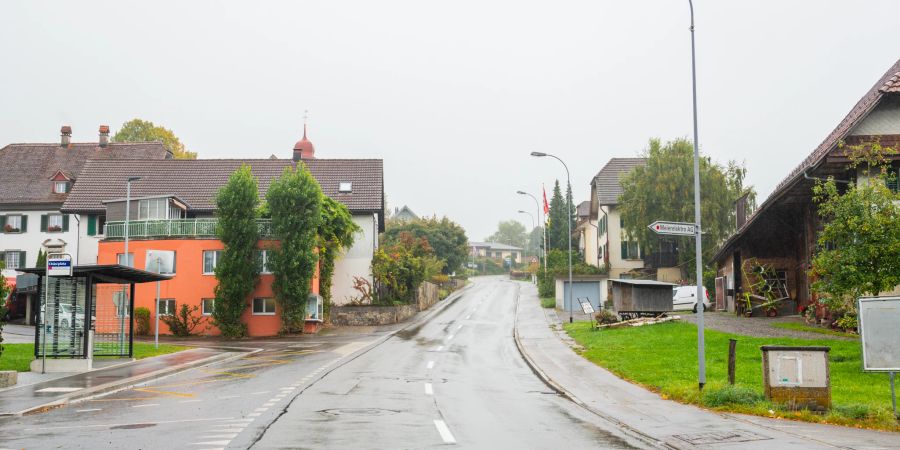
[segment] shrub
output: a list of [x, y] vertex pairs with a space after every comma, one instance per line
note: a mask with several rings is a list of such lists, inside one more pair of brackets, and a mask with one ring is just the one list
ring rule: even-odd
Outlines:
[[726, 385], [720, 388], [707, 388], [702, 395], [702, 402], [705, 406], [714, 407], [729, 405], [753, 405], [764, 400], [763, 394], [746, 387], [735, 385]]
[[608, 309], [602, 309], [597, 311], [595, 315], [595, 319], [598, 324], [608, 324], [615, 323], [619, 321], [619, 317], [615, 313]]
[[380, 286], [376, 300], [379, 304], [383, 304], [400, 302], [407, 303], [413, 300], [417, 289], [423, 281], [439, 273], [445, 263], [435, 257], [434, 253], [427, 240], [423, 238], [417, 238], [409, 233], [400, 233], [396, 243], [386, 248], [379, 248], [375, 253], [372, 264], [372, 270], [373, 276]]
[[870, 411], [870, 406], [863, 404], [850, 404], [848, 405], [833, 405], [833, 411], [841, 415], [859, 420], [868, 418]]
[[202, 321], [202, 317], [195, 315], [199, 311], [199, 307], [195, 305], [191, 307], [183, 303], [174, 315], [170, 315], [160, 316], [160, 320], [164, 322], [175, 336], [184, 337], [191, 336], [194, 330]]
[[449, 282], [450, 281], [450, 277], [449, 275], [441, 274], [437, 274], [432, 276], [430, 281], [435, 284], [442, 285]]
[[556, 304], [555, 298], [551, 297], [541, 297], [541, 306], [544, 308], [555, 308]]
[[135, 333], [141, 336], [145, 336], [149, 334], [150, 324], [150, 320], [151, 314], [149, 309], [145, 307], [138, 307], [134, 309], [135, 325]]

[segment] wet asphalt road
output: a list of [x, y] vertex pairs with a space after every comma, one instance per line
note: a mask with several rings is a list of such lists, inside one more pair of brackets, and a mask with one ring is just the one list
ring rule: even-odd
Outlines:
[[263, 351], [226, 363], [191, 370], [129, 390], [26, 417], [0, 419], [0, 448], [127, 448], [131, 449], [294, 448], [429, 448], [451, 446], [466, 448], [629, 448], [602, 420], [555, 394], [535, 376], [518, 353], [512, 335], [518, 284], [497, 278], [480, 279], [430, 319], [384, 340], [384, 333], [322, 337], [265, 343]]

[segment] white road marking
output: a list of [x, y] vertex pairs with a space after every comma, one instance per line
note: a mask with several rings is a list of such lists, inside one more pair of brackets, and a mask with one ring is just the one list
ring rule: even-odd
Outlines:
[[205, 442], [199, 442], [193, 443], [190, 445], [215, 445], [226, 446], [231, 442], [229, 441], [209, 441]]
[[147, 404], [133, 405], [132, 408], [138, 408], [155, 406], [159, 406], [161, 404], [156, 404], [150, 403], [152, 404]]
[[80, 387], [50, 387], [34, 391], [40, 393], [68, 393], [84, 389]]
[[241, 397], [237, 395], [230, 395], [228, 396], [219, 396], [218, 399], [231, 399]]
[[[25, 428], [20, 431], [44, 431], [54, 429], [92, 428], [100, 427], [100, 428], [142, 424], [147, 422], [133, 422], [131, 423], [120, 423], [98, 424], [81, 424], [73, 426], [49, 427], [44, 426], [37, 428]], [[216, 418], [186, 419], [163, 421], [156, 421], [151, 423], [158, 424], [179, 423], [192, 422], [215, 421], [219, 421], [231, 419], [231, 417], [220, 417]]]
[[471, 319], [471, 315], [470, 313], [467, 317], [466, 315], [466, 320], [467, 320]]
[[91, 409], [87, 409], [77, 410], [75, 411], [80, 413], [83, 412], [87, 412], [100, 411], [103, 409], [98, 408], [95, 408]]
[[424, 386], [425, 394], [428, 395], [433, 395], [433, 387], [431, 383], [425, 383]]
[[182, 404], [187, 403], [192, 403], [203, 402], [203, 400], [201, 399], [192, 399], [194, 400], [189, 400], [179, 401], [178, 403]]
[[448, 427], [443, 420], [434, 420], [434, 425], [436, 426], [437, 430], [441, 436], [442, 440], [446, 443], [456, 443], [455, 439], [450, 431]]
[[444, 348], [444, 346], [442, 345], [440, 346], [438, 346], [436, 350], [437, 352], [441, 352]]
[[262, 391], [250, 393], [247, 395], [258, 395], [265, 394], [271, 392], [271, 391], [266, 390], [268, 391]]
[[459, 330], [463, 328], [463, 326], [461, 323], [457, 328], [457, 330]]
[[205, 432], [207, 433], [224, 433], [233, 434], [242, 432], [244, 428], [230, 428], [228, 429], [223, 429], [211, 430]]
[[246, 423], [252, 422], [255, 420], [253, 419], [247, 419], [244, 418], [240, 419], [235, 419], [225, 421], [227, 422], [248, 422]]
[[450, 334], [447, 339], [450, 340], [452, 340], [454, 337], [454, 335], [452, 334]]
[[264, 404], [263, 407], [267, 407], [266, 408], [274, 406], [276, 402], [275, 401], [271, 401]]
[[435, 364], [435, 361], [429, 361], [427, 364], [427, 369], [433, 369]]
[[232, 433], [234, 434], [216, 435], [211, 435], [201, 436], [200, 439], [232, 439], [237, 436], [238, 436], [239, 433]]
[[253, 411], [256, 412], [265, 412], [269, 409], [267, 408], [257, 408]]
[[251, 413], [247, 414], [247, 417], [258, 417], [262, 414], [258, 413], [254, 412], [255, 413]]
[[292, 391], [296, 389], [292, 387], [282, 387], [284, 388], [280, 388], [280, 390], [285, 391]]

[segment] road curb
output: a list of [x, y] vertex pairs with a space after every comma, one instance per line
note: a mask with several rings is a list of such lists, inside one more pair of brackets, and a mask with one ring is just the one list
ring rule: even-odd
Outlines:
[[669, 449], [674, 448], [663, 441], [646, 434], [622, 422], [617, 419], [594, 408], [585, 403], [554, 380], [536, 363], [528, 353], [521, 341], [518, 330], [518, 315], [520, 295], [517, 289], [514, 319], [513, 336], [517, 349], [533, 373], [546, 385], [559, 395], [570, 401], [589, 412], [610, 423], [621, 430], [631, 438], [655, 448], [660, 448]]
[[223, 353], [176, 366], [162, 369], [152, 372], [83, 389], [46, 403], [13, 413], [0, 413], [0, 416], [23, 416], [42, 412], [95, 397], [111, 394], [145, 382], [151, 381], [192, 369], [217, 363], [226, 362], [261, 351], [261, 349], [251, 349], [248, 351]]

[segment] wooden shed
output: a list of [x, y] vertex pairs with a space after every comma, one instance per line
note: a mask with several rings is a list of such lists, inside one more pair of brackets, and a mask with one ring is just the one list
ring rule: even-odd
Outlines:
[[623, 279], [610, 280], [614, 310], [620, 314], [652, 315], [673, 311], [673, 291], [675, 284], [651, 280]]

